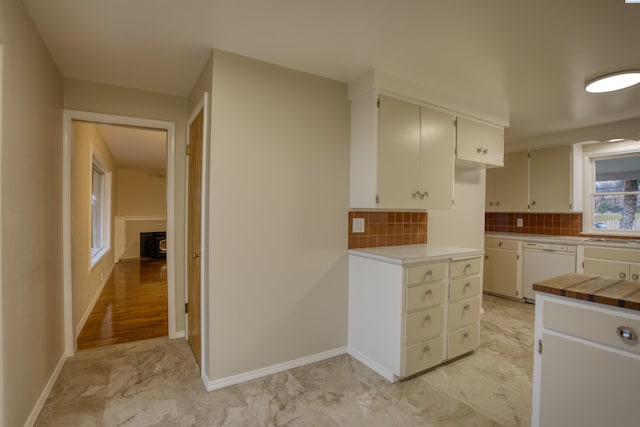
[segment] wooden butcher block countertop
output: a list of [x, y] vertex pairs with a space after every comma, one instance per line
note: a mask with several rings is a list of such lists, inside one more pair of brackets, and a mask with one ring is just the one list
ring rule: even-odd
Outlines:
[[569, 273], [539, 282], [533, 284], [533, 290], [575, 299], [589, 301], [624, 308], [640, 311], [640, 282], [607, 278], [596, 276], [574, 273]]

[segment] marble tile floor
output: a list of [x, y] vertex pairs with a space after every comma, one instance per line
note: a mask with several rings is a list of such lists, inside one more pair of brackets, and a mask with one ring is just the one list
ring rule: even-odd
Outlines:
[[67, 361], [37, 421], [36, 426], [384, 426], [530, 426], [534, 306], [484, 295], [480, 348], [473, 353], [409, 380], [391, 384], [348, 355], [341, 356], [207, 393], [200, 380], [196, 364], [186, 341], [158, 338], [80, 351]]

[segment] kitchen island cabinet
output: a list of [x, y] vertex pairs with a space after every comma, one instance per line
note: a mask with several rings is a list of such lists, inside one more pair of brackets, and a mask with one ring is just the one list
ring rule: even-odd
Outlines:
[[585, 427], [618, 426], [638, 426], [637, 409], [640, 405], [640, 348], [638, 344], [640, 323], [640, 283], [572, 273], [534, 284], [536, 299], [532, 426], [576, 426]]
[[436, 366], [443, 362], [474, 350], [479, 344], [479, 316], [481, 304], [481, 289], [482, 251], [430, 245], [412, 245], [399, 247], [375, 248], [349, 251], [349, 319], [348, 350], [351, 355], [390, 381], [395, 381]]

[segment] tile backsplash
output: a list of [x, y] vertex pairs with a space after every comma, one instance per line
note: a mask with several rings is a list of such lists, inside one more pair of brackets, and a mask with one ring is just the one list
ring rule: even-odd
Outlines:
[[[427, 243], [427, 212], [398, 212], [376, 211], [351, 211], [349, 214], [349, 236], [348, 245], [349, 249], [354, 249], [387, 246], [418, 244], [422, 244]], [[365, 231], [362, 233], [353, 233], [353, 218], [363, 218], [365, 221]]]
[[[582, 229], [582, 213], [499, 213], [487, 212], [485, 215], [485, 231], [551, 235], [574, 236], [580, 236]], [[522, 227], [517, 227], [517, 219], [522, 218]]]

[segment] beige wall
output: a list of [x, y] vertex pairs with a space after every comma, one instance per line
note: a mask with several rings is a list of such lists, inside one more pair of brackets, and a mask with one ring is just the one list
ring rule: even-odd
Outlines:
[[428, 211], [428, 243], [433, 244], [464, 247], [483, 250], [484, 244], [485, 185], [486, 173], [485, 169], [468, 169], [456, 167], [454, 192], [455, 202], [455, 207], [453, 211]]
[[76, 110], [118, 115], [157, 120], [170, 121], [175, 123], [175, 175], [176, 179], [174, 196], [175, 202], [176, 237], [174, 242], [176, 254], [176, 275], [178, 279], [175, 290], [176, 316], [176, 331], [184, 331], [184, 283], [179, 279], [184, 277], [185, 271], [183, 255], [185, 250], [184, 210], [185, 202], [184, 192], [185, 184], [185, 151], [186, 121], [188, 117], [188, 98], [163, 94], [71, 79], [64, 79], [64, 108]]
[[[116, 166], [111, 155], [95, 125], [90, 123], [82, 122], [73, 122], [71, 178], [71, 210], [72, 292], [73, 324], [76, 337], [80, 332], [79, 328], [81, 320], [91, 308], [90, 303], [97, 295], [101, 288], [102, 283], [107, 280], [114, 263], [114, 228], [113, 215], [117, 191], [115, 184], [117, 180]], [[106, 254], [92, 268], [91, 263], [91, 200], [92, 162], [94, 155], [107, 172], [111, 172], [111, 250]]]
[[62, 254], [62, 124], [63, 82], [62, 77], [20, 0], [1, 0], [0, 5], [0, 41], [4, 46], [4, 66], [2, 107], [2, 153], [0, 171], [2, 216], [1, 221], [1, 300], [3, 363], [4, 379], [0, 417], [0, 426], [22, 426], [28, 418], [57, 365], [64, 356], [64, 332]]
[[121, 216], [166, 216], [166, 175], [154, 171], [126, 169], [118, 169], [116, 184], [117, 190], [117, 202], [116, 215]]
[[345, 346], [347, 342], [347, 303], [348, 283], [347, 234], [349, 171], [349, 106], [345, 84], [220, 51], [214, 51], [213, 77], [210, 197], [210, 268], [208, 377], [213, 380]]

